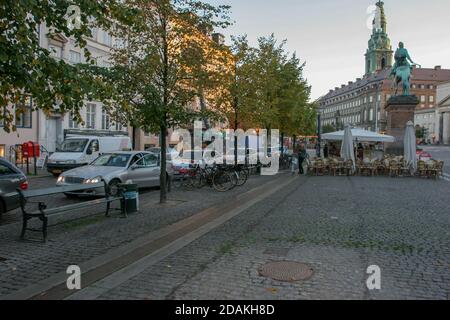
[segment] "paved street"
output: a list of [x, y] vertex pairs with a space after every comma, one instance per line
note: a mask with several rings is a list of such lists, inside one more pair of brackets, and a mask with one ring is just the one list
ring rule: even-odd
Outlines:
[[[300, 179], [278, 193], [261, 202], [211, 233], [147, 269], [136, 277], [102, 295], [102, 299], [318, 299], [450, 299], [450, 250], [449, 233], [450, 227], [448, 195], [450, 184], [442, 181], [437, 182], [408, 179], [311, 177]], [[296, 283], [283, 283], [260, 277], [257, 269], [269, 261], [286, 260], [308, 263], [314, 268], [314, 275], [310, 280]], [[366, 270], [369, 265], [379, 265], [382, 271], [382, 291], [368, 291], [365, 285], [367, 277]]]
[[[450, 183], [443, 180], [437, 181], [408, 178], [401, 179], [352, 177], [292, 177], [286, 173], [275, 177], [254, 177], [245, 188], [230, 194], [218, 194], [209, 190], [173, 193], [171, 205], [159, 207], [155, 204], [157, 193], [147, 193], [143, 198], [143, 213], [129, 218], [98, 219], [51, 228], [49, 244], [17, 241], [19, 226], [13, 224], [1, 227], [0, 252], [5, 261], [0, 263], [0, 297], [19, 292], [65, 270], [68, 265], [86, 263], [108, 253], [113, 253], [143, 236], [151, 239], [154, 246], [145, 257], [129, 261], [130, 266], [110, 271], [93, 282], [72, 298], [121, 299], [450, 299], [450, 227], [448, 195], [450, 191]], [[312, 279], [295, 282], [280, 282], [262, 277], [257, 270], [271, 261], [290, 261], [306, 263], [314, 269]], [[368, 277], [366, 270], [371, 265], [380, 266], [382, 273], [382, 290], [369, 291], [365, 284]], [[231, 206], [228, 211], [237, 211], [215, 226], [213, 222], [224, 218], [226, 214], [219, 212], [208, 221], [211, 210], [225, 204]], [[160, 230], [180, 222], [180, 230], [170, 234]], [[164, 243], [158, 247], [156, 241], [172, 235], [173, 239], [168, 240], [170, 252]], [[261, 198], [238, 212], [239, 207], [260, 194]], [[49, 297], [71, 298], [66, 295], [58, 296], [58, 290], [50, 290]], [[111, 260], [110, 270], [117, 264], [117, 260]], [[277, 186], [281, 189], [265, 195]], [[193, 227], [184, 233], [181, 228]], [[130, 246], [124, 253], [133, 251]]]
[[449, 175], [450, 175], [450, 146], [422, 146], [423, 150], [430, 153], [433, 157], [435, 159], [437, 159], [445, 161], [445, 165], [444, 172]]

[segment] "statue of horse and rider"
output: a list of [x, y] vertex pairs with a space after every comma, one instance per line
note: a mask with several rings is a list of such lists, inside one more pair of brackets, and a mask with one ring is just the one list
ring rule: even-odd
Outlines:
[[413, 62], [406, 48], [404, 48], [404, 45], [401, 41], [399, 44], [399, 48], [396, 50], [394, 58], [395, 58], [395, 63], [392, 68], [391, 75], [395, 77], [394, 83], [395, 87], [395, 95], [397, 95], [399, 87], [399, 83], [402, 82], [403, 86], [403, 96], [410, 96], [410, 84], [412, 68], [415, 65], [421, 67]]

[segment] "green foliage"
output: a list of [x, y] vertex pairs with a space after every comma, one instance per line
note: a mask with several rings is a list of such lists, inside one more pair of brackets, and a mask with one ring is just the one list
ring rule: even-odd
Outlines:
[[[95, 26], [107, 30], [117, 22], [123, 25], [132, 24], [136, 16], [136, 9], [123, 6], [120, 1], [92, 1], [78, 0], [68, 1], [62, 0], [50, 1], [22, 0], [20, 1], [3, 1], [0, 7], [0, 121], [4, 121], [4, 129], [8, 132], [15, 129], [13, 124], [14, 112], [11, 107], [16, 105], [23, 101], [25, 96], [32, 96], [34, 103], [34, 107], [40, 108], [49, 114], [58, 103], [61, 112], [72, 111], [79, 118], [79, 111], [83, 106], [83, 100], [94, 98], [101, 76], [100, 68], [94, 67], [90, 52], [86, 48], [86, 42], [85, 37], [91, 36], [91, 28]], [[72, 36], [77, 46], [84, 49], [84, 54], [87, 58], [87, 63], [83, 65], [71, 65], [62, 60], [58, 61], [51, 57], [49, 51], [40, 45], [40, 30], [44, 23], [51, 31], [46, 37], [63, 39], [67, 42]], [[79, 28], [69, 29], [66, 14], [70, 5], [77, 5], [80, 9], [81, 23]]]
[[234, 73], [228, 81], [229, 85], [228, 107], [226, 115], [230, 123], [236, 124], [245, 129], [254, 128], [280, 129], [282, 133], [289, 135], [311, 133], [315, 126], [315, 106], [309, 103], [310, 89], [303, 77], [303, 65], [295, 54], [289, 55], [284, 48], [286, 41], [279, 43], [272, 34], [268, 37], [262, 37], [258, 39], [258, 46], [254, 48], [249, 46], [246, 36], [234, 37], [231, 49], [235, 58], [235, 68]]
[[322, 126], [322, 132], [323, 134], [335, 132], [336, 130], [337, 129], [333, 126], [329, 124]]
[[[108, 81], [113, 87], [111, 98], [104, 100], [105, 104], [117, 112], [119, 117], [125, 117], [131, 125], [147, 132], [159, 133], [163, 137], [167, 136], [168, 128], [191, 124], [196, 119], [202, 118], [202, 111], [192, 107], [197, 100], [203, 104], [208, 93], [214, 90], [222, 77], [224, 64], [227, 60], [227, 51], [209, 39], [206, 34], [216, 27], [224, 27], [228, 25], [227, 6], [213, 6], [200, 1], [188, 0], [124, 0], [123, 2], [127, 7], [140, 9], [140, 20], [139, 27], [131, 28], [117, 28], [116, 36], [123, 40], [123, 45], [114, 49], [112, 56], [114, 66], [111, 70]], [[161, 185], [164, 186], [166, 181], [166, 153], [161, 154]], [[161, 187], [161, 203], [167, 202], [166, 188]], [[162, 139], [161, 149], [166, 151], [166, 139]]]

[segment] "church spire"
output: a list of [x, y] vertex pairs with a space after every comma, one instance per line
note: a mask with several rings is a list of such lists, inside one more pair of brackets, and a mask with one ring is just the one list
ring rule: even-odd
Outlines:
[[368, 48], [366, 54], [366, 74], [373, 73], [388, 67], [392, 66], [392, 59], [393, 53], [391, 44], [387, 32], [387, 21], [384, 6], [384, 2], [380, 0], [376, 3], [377, 9], [373, 24], [373, 31], [370, 39], [368, 43]]

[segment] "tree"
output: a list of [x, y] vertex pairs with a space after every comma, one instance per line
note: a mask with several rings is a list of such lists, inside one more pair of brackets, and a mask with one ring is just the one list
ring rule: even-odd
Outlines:
[[[119, 1], [95, 1], [73, 0], [45, 1], [24, 0], [20, 1], [3, 1], [0, 7], [0, 121], [3, 121], [4, 130], [8, 132], [16, 129], [13, 123], [14, 113], [21, 115], [20, 103], [27, 97], [32, 97], [34, 108], [39, 108], [48, 113], [54, 110], [55, 105], [59, 104], [59, 111], [63, 112], [72, 111], [80, 121], [79, 111], [82, 107], [85, 99], [91, 100], [95, 97], [97, 88], [102, 76], [101, 68], [95, 67], [90, 53], [86, 48], [86, 42], [85, 38], [91, 36], [91, 27], [100, 27], [107, 30], [115, 24], [131, 25], [138, 15], [134, 7], [126, 7]], [[71, 65], [62, 60], [57, 60], [53, 58], [48, 50], [40, 46], [40, 27], [43, 23], [52, 31], [46, 36], [51, 37], [62, 36], [67, 39], [73, 38], [77, 46], [83, 48], [87, 60], [87, 64]], [[72, 28], [67, 17], [74, 13], [71, 8], [79, 8], [77, 22], [80, 24]], [[11, 110], [16, 105], [16, 111]]]
[[326, 134], [327, 133], [331, 133], [336, 131], [336, 128], [333, 126], [329, 124], [325, 125], [324, 125], [322, 129], [322, 133]]
[[305, 64], [300, 62], [295, 53], [291, 55], [285, 49], [286, 40], [279, 43], [273, 35], [269, 37], [263, 37], [258, 40], [258, 47], [256, 51], [253, 70], [254, 69], [255, 98], [252, 106], [253, 122], [267, 129], [279, 129], [283, 140], [284, 135], [299, 135], [303, 132], [310, 132], [315, 122], [315, 107], [308, 103], [310, 95], [310, 88], [303, 76], [303, 69]]
[[[132, 8], [140, 8], [142, 20], [138, 28], [119, 28], [115, 36], [123, 40], [123, 44], [114, 50], [112, 57], [115, 65], [111, 72], [110, 83], [114, 84], [113, 98], [105, 101], [110, 106], [115, 105], [121, 114], [129, 120], [132, 126], [140, 128], [148, 132], [159, 132], [161, 144], [161, 174], [160, 178], [161, 188], [160, 201], [164, 204], [167, 200], [166, 156], [168, 128], [190, 124], [195, 119], [206, 117], [200, 111], [192, 107], [193, 102], [205, 99], [202, 103], [215, 98], [211, 93], [218, 83], [222, 73], [227, 70], [227, 54], [226, 49], [213, 43], [207, 35], [216, 27], [226, 27], [228, 23], [228, 6], [214, 6], [195, 0], [125, 0], [124, 4]], [[224, 63], [213, 63], [221, 60]]]

